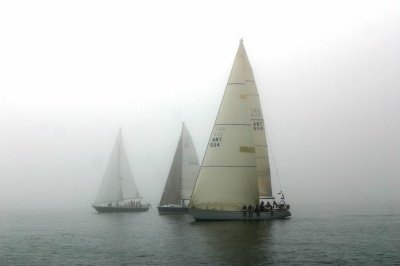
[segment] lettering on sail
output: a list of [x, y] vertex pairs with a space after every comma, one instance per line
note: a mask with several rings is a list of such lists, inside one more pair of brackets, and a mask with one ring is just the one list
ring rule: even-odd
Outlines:
[[225, 130], [225, 127], [216, 127], [214, 131], [212, 136], [211, 137], [209, 146], [212, 148], [216, 148], [221, 146], [221, 143], [223, 138], [223, 134]]
[[264, 128], [263, 121], [253, 121], [252, 126], [253, 126], [253, 130], [255, 131], [259, 131], [264, 130]]
[[257, 108], [253, 107], [251, 109], [251, 119], [262, 119], [262, 113], [260, 109], [261, 108]]
[[264, 126], [262, 117], [262, 113], [260, 109], [261, 108], [257, 108], [253, 107], [251, 109], [251, 119], [253, 120], [252, 125], [254, 131], [260, 131], [264, 130]]

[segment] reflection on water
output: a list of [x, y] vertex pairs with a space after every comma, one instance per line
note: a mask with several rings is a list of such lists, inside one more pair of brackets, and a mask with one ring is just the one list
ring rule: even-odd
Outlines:
[[201, 245], [202, 243], [204, 255], [208, 256], [211, 261], [215, 261], [232, 265], [236, 264], [240, 264], [244, 265], [249, 264], [254, 265], [266, 263], [271, 256], [270, 255], [271, 251], [269, 245], [272, 227], [271, 221], [228, 221], [226, 222], [192, 222], [191, 224], [197, 231]]
[[[198, 264], [204, 264], [212, 262], [218, 264], [235, 265], [239, 264], [244, 265], [248, 264], [255, 265], [266, 264], [271, 258], [271, 233], [274, 221], [231, 221], [195, 222], [190, 215], [163, 214], [165, 215], [159, 215], [159, 230], [164, 232], [160, 240], [163, 249], [159, 251], [168, 258], [170, 258], [171, 252], [180, 259], [181, 263]], [[169, 254], [163, 254], [164, 250], [169, 250]]]

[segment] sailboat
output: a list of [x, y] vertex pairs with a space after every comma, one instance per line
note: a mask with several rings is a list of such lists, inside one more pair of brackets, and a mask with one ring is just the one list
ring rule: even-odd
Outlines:
[[133, 212], [148, 211], [150, 205], [141, 202], [142, 197], [140, 195], [136, 186], [129, 164], [125, 148], [123, 143], [121, 130], [120, 130], [117, 137], [100, 187], [94, 203], [92, 207], [96, 209], [99, 213], [106, 212]]
[[188, 204], [196, 179], [199, 168], [199, 163], [195, 148], [192, 141], [190, 134], [185, 125], [182, 121], [182, 128], [181, 133], [170, 170], [169, 173], [158, 209], [160, 214], [171, 213], [188, 213]]
[[[189, 212], [197, 220], [264, 220], [290, 217], [290, 206], [286, 204], [283, 194], [278, 205], [272, 195], [271, 178], [264, 121], [259, 97], [252, 70], [242, 40], [241, 40], [218, 113], [198, 175], [189, 206]], [[269, 201], [273, 202], [272, 206]]]

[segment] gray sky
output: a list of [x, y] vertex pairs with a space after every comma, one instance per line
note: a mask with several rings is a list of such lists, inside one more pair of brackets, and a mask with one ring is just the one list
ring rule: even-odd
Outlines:
[[[186, 1], [69, 1], [65, 2], [43, 1], [5, 1], [0, 3], [0, 208], [64, 208], [87, 207], [93, 202], [99, 186], [119, 127], [123, 127], [123, 135], [136, 182], [145, 198], [155, 203], [159, 201], [178, 140], [182, 119], [186, 122], [201, 161], [214, 122], [239, 42], [242, 37], [255, 75], [274, 158], [286, 196], [292, 205], [314, 202], [379, 202], [385, 208], [387, 202], [400, 210], [400, 119], [400, 1], [199, 1], [195, 3]], [[273, 176], [274, 191], [279, 191], [275, 170]]]

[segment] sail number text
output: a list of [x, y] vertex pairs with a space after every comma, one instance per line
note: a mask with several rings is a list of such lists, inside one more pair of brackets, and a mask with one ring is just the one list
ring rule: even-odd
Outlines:
[[251, 108], [251, 119], [262, 119], [262, 113], [260, 109], [261, 108], [253, 108], [255, 107]]
[[210, 140], [209, 146], [212, 147], [219, 147], [221, 146], [222, 138], [223, 134], [225, 130], [225, 127], [216, 127]]
[[220, 143], [222, 139], [222, 137], [212, 137], [211, 141], [210, 142], [210, 147], [219, 147], [220, 145]]
[[252, 126], [253, 126], [253, 130], [255, 131], [259, 131], [264, 130], [264, 128], [263, 121], [253, 121]]

